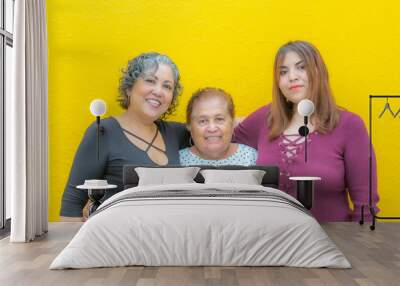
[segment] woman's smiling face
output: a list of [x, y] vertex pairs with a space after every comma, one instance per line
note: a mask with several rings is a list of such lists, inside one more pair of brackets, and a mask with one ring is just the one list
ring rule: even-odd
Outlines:
[[154, 121], [160, 118], [168, 109], [172, 101], [173, 96], [174, 84], [173, 74], [171, 69], [168, 65], [160, 63], [158, 67], [157, 71], [153, 73], [146, 73], [137, 80], [130, 91], [128, 91], [130, 98], [130, 103], [129, 108], [134, 109], [137, 113]]
[[234, 122], [228, 110], [228, 104], [224, 98], [220, 96], [209, 95], [199, 100], [194, 104], [189, 127], [194, 144], [203, 159], [211, 159], [215, 160], [224, 158], [229, 149], [233, 133]]

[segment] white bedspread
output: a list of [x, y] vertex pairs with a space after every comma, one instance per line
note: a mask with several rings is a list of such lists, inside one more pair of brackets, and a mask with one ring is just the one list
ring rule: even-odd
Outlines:
[[[50, 269], [104, 267], [135, 265], [156, 266], [210, 265], [227, 266], [281, 266], [351, 268], [350, 264], [341, 252], [330, 239], [315, 219], [304, 209], [298, 206], [299, 202], [287, 194], [275, 189], [251, 185], [213, 184], [180, 184], [174, 185], [136, 187], [123, 191], [105, 201], [94, 215], [86, 222], [68, 245], [51, 264]], [[173, 194], [164, 196], [167, 192]]]

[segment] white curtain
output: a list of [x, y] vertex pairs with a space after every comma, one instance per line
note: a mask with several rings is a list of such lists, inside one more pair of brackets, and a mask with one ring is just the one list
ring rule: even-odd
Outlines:
[[14, 54], [13, 91], [10, 98], [6, 98], [6, 187], [10, 187], [12, 195], [11, 199], [12, 203], [11, 210], [11, 231], [10, 242], [28, 242], [48, 231], [48, 157], [47, 96], [48, 92], [47, 85], [47, 41], [45, 0], [16, 0], [14, 9], [15, 13], [14, 24]]

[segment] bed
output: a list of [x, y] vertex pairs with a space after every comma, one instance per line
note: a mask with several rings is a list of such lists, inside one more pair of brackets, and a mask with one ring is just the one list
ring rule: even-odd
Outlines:
[[350, 264], [343, 254], [330, 239], [312, 215], [294, 198], [277, 189], [279, 174], [279, 168], [271, 166], [255, 166], [251, 167], [231, 166], [216, 167], [206, 166], [197, 166], [189, 175], [185, 173], [187, 168], [144, 168], [136, 166], [124, 166], [123, 180], [126, 189], [105, 201], [81, 228], [72, 240], [50, 265], [50, 269], [109, 267], [136, 265], [153, 266], [273, 266], [351, 268]]

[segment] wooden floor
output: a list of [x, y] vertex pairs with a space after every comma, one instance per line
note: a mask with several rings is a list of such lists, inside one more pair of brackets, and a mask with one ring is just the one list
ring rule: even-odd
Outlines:
[[229, 286], [240, 285], [344, 285], [400, 285], [400, 223], [378, 223], [376, 231], [370, 231], [367, 225], [361, 226], [355, 223], [337, 223], [323, 224], [324, 228], [332, 239], [344, 253], [354, 267], [348, 270], [328, 269], [312, 269], [281, 267], [131, 267], [76, 270], [48, 270], [49, 265], [55, 257], [66, 245], [80, 227], [81, 223], [50, 223], [48, 234], [32, 243], [24, 244], [11, 244], [7, 238], [0, 241], [0, 286], [13, 285], [50, 285], [54, 286], [63, 285], [73, 286], [78, 285], [135, 285], [139, 286], [165, 285], [169, 286], [190, 285], [225, 285]]

